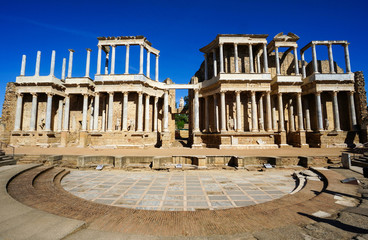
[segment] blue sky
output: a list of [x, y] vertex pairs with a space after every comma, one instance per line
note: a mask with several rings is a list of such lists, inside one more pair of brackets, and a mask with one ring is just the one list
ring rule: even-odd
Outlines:
[[[41, 62], [41, 75], [49, 75], [51, 51], [56, 50], [56, 76], [60, 78], [61, 72], [62, 58], [68, 58], [68, 49], [74, 49], [73, 76], [85, 76], [86, 48], [91, 48], [91, 75], [96, 74], [97, 52], [97, 36], [125, 36], [144, 35], [160, 53], [160, 82], [169, 76], [175, 83], [188, 83], [203, 61], [203, 55], [198, 50], [214, 39], [217, 34], [235, 33], [250, 34], [269, 34], [268, 42], [279, 32], [293, 32], [301, 38], [298, 42], [300, 48], [313, 40], [348, 40], [351, 44], [349, 48], [350, 52], [352, 71], [364, 71], [368, 80], [367, 49], [368, 30], [367, 23], [368, 5], [367, 1], [342, 1], [338, 0], [332, 1], [311, 0], [307, 1], [232, 1], [159, 1], [68, 1], [2, 1], [0, 10], [1, 44], [0, 63], [0, 103], [2, 107], [7, 82], [15, 81], [20, 72], [22, 53], [27, 55], [26, 75], [33, 75], [37, 50], [42, 51]], [[131, 48], [131, 73], [139, 66], [139, 48]], [[125, 50], [117, 48], [116, 72], [124, 72], [124, 64], [119, 62], [119, 59], [124, 60]], [[334, 60], [344, 67], [343, 48], [334, 47]], [[327, 59], [327, 48], [317, 48], [318, 59]], [[177, 94], [177, 99], [186, 93], [180, 90]], [[150, 76], [154, 76], [153, 65]], [[154, 62], [153, 55], [150, 62]]]

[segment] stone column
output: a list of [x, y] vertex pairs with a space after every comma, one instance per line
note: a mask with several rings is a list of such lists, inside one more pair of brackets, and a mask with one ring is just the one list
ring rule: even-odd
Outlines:
[[144, 51], [144, 46], [142, 45], [140, 45], [140, 61], [139, 70], [139, 74], [143, 74], [143, 59], [144, 55], [143, 57]]
[[277, 132], [276, 131], [278, 130], [277, 121], [276, 106], [275, 99], [273, 98], [271, 98], [272, 110], [272, 125], [273, 131]]
[[149, 50], [147, 50], [147, 61], [146, 74], [149, 79], [150, 77], [150, 54], [151, 54]]
[[288, 110], [289, 116], [289, 132], [295, 132], [295, 128], [294, 115], [294, 111], [293, 100], [291, 97], [289, 100], [289, 112]]
[[20, 129], [22, 116], [23, 102], [23, 95], [22, 93], [18, 93], [17, 96], [17, 102], [16, 109], [15, 122], [14, 131], [19, 131]]
[[217, 75], [217, 67], [216, 52], [214, 48], [213, 51], [213, 76], [216, 77]]
[[348, 44], [346, 44], [344, 45], [345, 59], [346, 69], [346, 73], [351, 73], [350, 59], [348, 47]]
[[301, 57], [302, 71], [302, 78], [306, 78], [306, 68], [305, 63], [304, 52], [301, 53]]
[[259, 99], [259, 105], [258, 103], [259, 107], [259, 129], [260, 131], [264, 131], [264, 117], [263, 102], [263, 93], [262, 93]]
[[137, 111], [138, 114], [137, 119], [138, 117], [137, 122], [138, 122], [137, 126], [137, 130], [138, 132], [142, 132], [143, 130], [142, 117], [143, 119], [142, 103], [142, 92], [138, 92], [138, 96]]
[[113, 129], [113, 106], [114, 92], [108, 92], [109, 96], [108, 109], [108, 131], [112, 131]]
[[65, 80], [66, 66], [66, 58], [63, 58], [62, 69], [62, 73], [61, 80]]
[[[30, 125], [30, 129], [28, 130], [33, 131], [35, 131], [36, 127], [36, 123], [37, 109], [37, 105], [38, 101], [37, 97], [37, 93], [31, 93], [32, 95], [32, 103], [31, 112]], [[59, 115], [62, 116], [62, 114]], [[59, 106], [60, 108], [60, 103]]]
[[98, 129], [98, 123], [99, 111], [99, 107], [100, 93], [98, 92], [96, 93], [95, 93], [94, 110], [94, 123], [93, 130], [97, 131]]
[[218, 121], [219, 117], [218, 114], [219, 116], [218, 111], [218, 105], [217, 96], [216, 92], [213, 96], [214, 104], [214, 132], [218, 132]]
[[149, 122], [150, 124], [149, 115], [149, 103], [150, 97], [147, 93], [145, 96], [145, 119], [144, 128], [145, 132], [149, 132]]
[[199, 132], [200, 131], [199, 126], [199, 98], [198, 94], [199, 96], [199, 91], [198, 89], [194, 89], [194, 127], [193, 131], [195, 132]]
[[295, 73], [297, 75], [299, 75], [299, 67], [298, 60], [297, 51], [297, 47], [295, 47], [293, 48], [294, 52], [294, 57]]
[[83, 94], [83, 110], [82, 127], [82, 131], [86, 131], [87, 129], [87, 120], [88, 104], [88, 94]]
[[94, 119], [93, 115], [94, 117], [94, 99], [92, 96], [89, 107], [90, 108], [90, 112], [89, 116], [90, 114], [89, 126], [89, 130], [92, 131], [93, 129]]
[[339, 114], [338, 101], [337, 96], [338, 92], [337, 91], [333, 91], [333, 106], [334, 122], [334, 130], [337, 131], [341, 131], [340, 124]]
[[168, 132], [168, 91], [164, 91], [164, 109], [163, 114], [164, 112], [163, 116], [164, 120], [163, 118], [163, 126], [164, 124], [163, 129], [164, 127], [163, 131], [165, 132]]
[[226, 105], [225, 92], [223, 91], [220, 92], [221, 102], [221, 132], [226, 132], [226, 108], [225, 103]]
[[155, 72], [155, 80], [158, 81], [159, 81], [159, 55], [156, 55], [156, 59]]
[[102, 46], [100, 45], [98, 45], [98, 50], [97, 65], [97, 73], [98, 75], [101, 74], [101, 54]]
[[278, 104], [279, 120], [279, 132], [281, 132], [285, 131], [284, 122], [284, 113], [283, 104], [282, 93], [278, 93]]
[[101, 131], [104, 132], [106, 131], [106, 118], [107, 120], [106, 114], [106, 110], [108, 110], [108, 106], [106, 104], [106, 100], [107, 96], [106, 95], [102, 95], [102, 116], [101, 120], [102, 118], [101, 125]]
[[63, 100], [61, 99], [59, 100], [58, 111], [58, 115], [57, 130], [59, 133], [62, 129], [62, 121], [63, 113], [62, 115], [63, 111]]
[[237, 43], [234, 43], [234, 56], [235, 68], [235, 72], [238, 73], [239, 73], [239, 69], [238, 54], [238, 50]]
[[307, 99], [304, 99], [305, 116], [305, 118], [306, 131], [311, 131], [310, 115], [309, 106], [309, 104]]
[[41, 55], [41, 51], [37, 51], [36, 67], [35, 68], [35, 76], [39, 76], [40, 68]]
[[255, 91], [251, 91], [251, 103], [252, 119], [252, 132], [257, 132], [258, 130], [258, 119], [257, 108], [256, 97], [256, 93]]
[[250, 44], [248, 45], [249, 49], [249, 57], [250, 69], [250, 73], [254, 73], [254, 64], [253, 55], [252, 44]]
[[349, 112], [351, 123], [351, 130], [353, 131], [357, 130], [356, 129], [357, 122], [356, 117], [355, 105], [354, 98], [354, 92], [352, 91], [350, 92], [349, 93]]
[[263, 49], [264, 65], [264, 72], [267, 73], [268, 73], [268, 62], [267, 51], [267, 47], [266, 45], [268, 44], [264, 43], [263, 45]]
[[68, 49], [70, 53], [69, 52], [69, 57], [68, 72], [68, 78], [71, 78], [72, 76], [72, 72], [73, 60], [73, 56], [74, 50], [72, 49]]
[[332, 48], [332, 44], [328, 44], [328, 53], [329, 61], [330, 73], [335, 73], [334, 64], [333, 55]]
[[63, 130], [64, 131], [68, 131], [69, 129], [69, 115], [70, 101], [70, 97], [71, 96], [67, 95], [65, 97], [64, 113]]
[[206, 132], [209, 132], [209, 97], [207, 96], [203, 99], [205, 99], [205, 128]]
[[240, 96], [241, 92], [239, 91], [235, 91], [236, 97], [236, 115], [237, 119], [236, 130], [238, 132], [242, 130], [241, 117], [241, 101]]
[[87, 50], [87, 54], [86, 65], [85, 77], [89, 77], [90, 69], [90, 53], [92, 50], [88, 48], [85, 50]]
[[313, 65], [314, 73], [318, 73], [318, 65], [316, 51], [315, 44], [312, 44], [312, 51]]
[[52, 93], [48, 93], [47, 96], [47, 106], [46, 110], [45, 125], [45, 131], [51, 131], [51, 126], [52, 104], [52, 99], [53, 95]]
[[260, 56], [258, 53], [256, 57], [257, 61], [257, 73], [262, 73], [261, 67]]
[[21, 71], [20, 76], [24, 76], [25, 74], [26, 60], [26, 55], [23, 55], [22, 58]]
[[316, 109], [317, 126], [317, 130], [319, 131], [323, 131], [323, 122], [322, 115], [321, 98], [321, 92], [317, 92], [315, 93]]
[[130, 45], [128, 45], [130, 44], [126, 45], [126, 51], [125, 66], [125, 74], [129, 74], [129, 65]]
[[206, 53], [204, 54], [205, 62], [204, 60], [205, 65], [204, 69], [205, 67], [205, 80], [208, 80], [208, 65], [207, 58], [207, 54]]
[[279, 56], [278, 47], [275, 47], [275, 53], [276, 67], [276, 74], [279, 75], [280, 75], [280, 67]]
[[270, 93], [268, 90], [266, 93], [266, 112], [267, 116], [266, 131], [272, 131], [272, 124], [271, 107], [271, 100]]
[[301, 93], [297, 93], [297, 108], [298, 114], [297, 112], [298, 116], [298, 130], [300, 131], [304, 131], [303, 117], [302, 104], [302, 100]]
[[123, 95], [123, 114], [122, 127], [122, 131], [127, 131], [127, 123], [128, 117], [127, 119], [128, 111], [128, 92], [124, 92], [122, 93]]
[[156, 132], [158, 131], [158, 127], [157, 129], [158, 125], [158, 98], [156, 95], [154, 98], [154, 108], [153, 121], [154, 119], [153, 131]]
[[51, 58], [50, 71], [50, 76], [54, 76], [55, 74], [54, 75], [55, 71], [55, 49], [54, 51], [53, 49]]
[[[223, 44], [219, 44], [219, 53], [220, 57], [219, 55], [220, 61], [220, 73], [224, 73], [224, 64], [223, 49]], [[217, 74], [217, 71], [216, 72]]]
[[108, 73], [109, 63], [109, 53], [106, 53], [105, 62], [105, 75], [109, 74]]
[[115, 73], [115, 59], [116, 45], [111, 45], [112, 50], [111, 63], [111, 69], [110, 74], [114, 75]]

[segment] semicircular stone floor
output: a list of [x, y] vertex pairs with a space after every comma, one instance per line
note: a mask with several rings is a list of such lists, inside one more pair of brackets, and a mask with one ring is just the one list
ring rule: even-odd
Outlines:
[[279, 198], [289, 193], [296, 187], [296, 183], [292, 176], [293, 170], [278, 170], [263, 172], [231, 171], [212, 170], [210, 171], [189, 171], [155, 172], [148, 171], [136, 172], [130, 172], [117, 170], [111, 171], [95, 171], [91, 170], [81, 171], [75, 170], [62, 179], [62, 185], [64, 189], [77, 196], [85, 199], [103, 204], [137, 209], [171, 211], [193, 211], [201, 209], [210, 209], [210, 210], [240, 207], [261, 203]]

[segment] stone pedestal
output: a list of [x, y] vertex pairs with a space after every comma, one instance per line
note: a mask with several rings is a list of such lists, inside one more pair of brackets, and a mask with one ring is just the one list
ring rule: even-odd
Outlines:
[[61, 137], [60, 142], [61, 146], [65, 147], [67, 146], [68, 138], [69, 133], [66, 131], [62, 131], [61, 133]]
[[85, 131], [81, 131], [79, 135], [79, 146], [82, 147], [86, 147], [87, 145], [87, 141], [88, 133]]
[[207, 160], [206, 156], [197, 156], [198, 164], [198, 168], [205, 168], [207, 164]]
[[162, 145], [161, 143], [161, 148], [169, 148], [171, 145], [171, 140], [170, 142], [171, 137], [170, 132], [162, 132], [161, 135], [161, 139]]
[[300, 147], [303, 148], [309, 148], [309, 146], [306, 142], [306, 132], [304, 131], [300, 131], [299, 133], [300, 143]]
[[282, 132], [280, 132], [279, 135], [279, 143], [278, 141], [279, 148], [288, 148], [293, 147], [287, 144], [287, 139], [286, 132], [284, 131]]

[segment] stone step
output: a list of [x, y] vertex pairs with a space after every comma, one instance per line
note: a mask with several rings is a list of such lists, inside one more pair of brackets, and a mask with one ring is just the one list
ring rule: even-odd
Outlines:
[[364, 152], [363, 155], [367, 157], [368, 157], [368, 152]]
[[368, 167], [368, 163], [367, 161], [363, 161], [356, 159], [355, 159], [351, 161], [351, 163], [353, 166], [364, 167]]
[[16, 165], [16, 160], [12, 159], [10, 159], [8, 160], [0, 161], [0, 166], [12, 165]]

